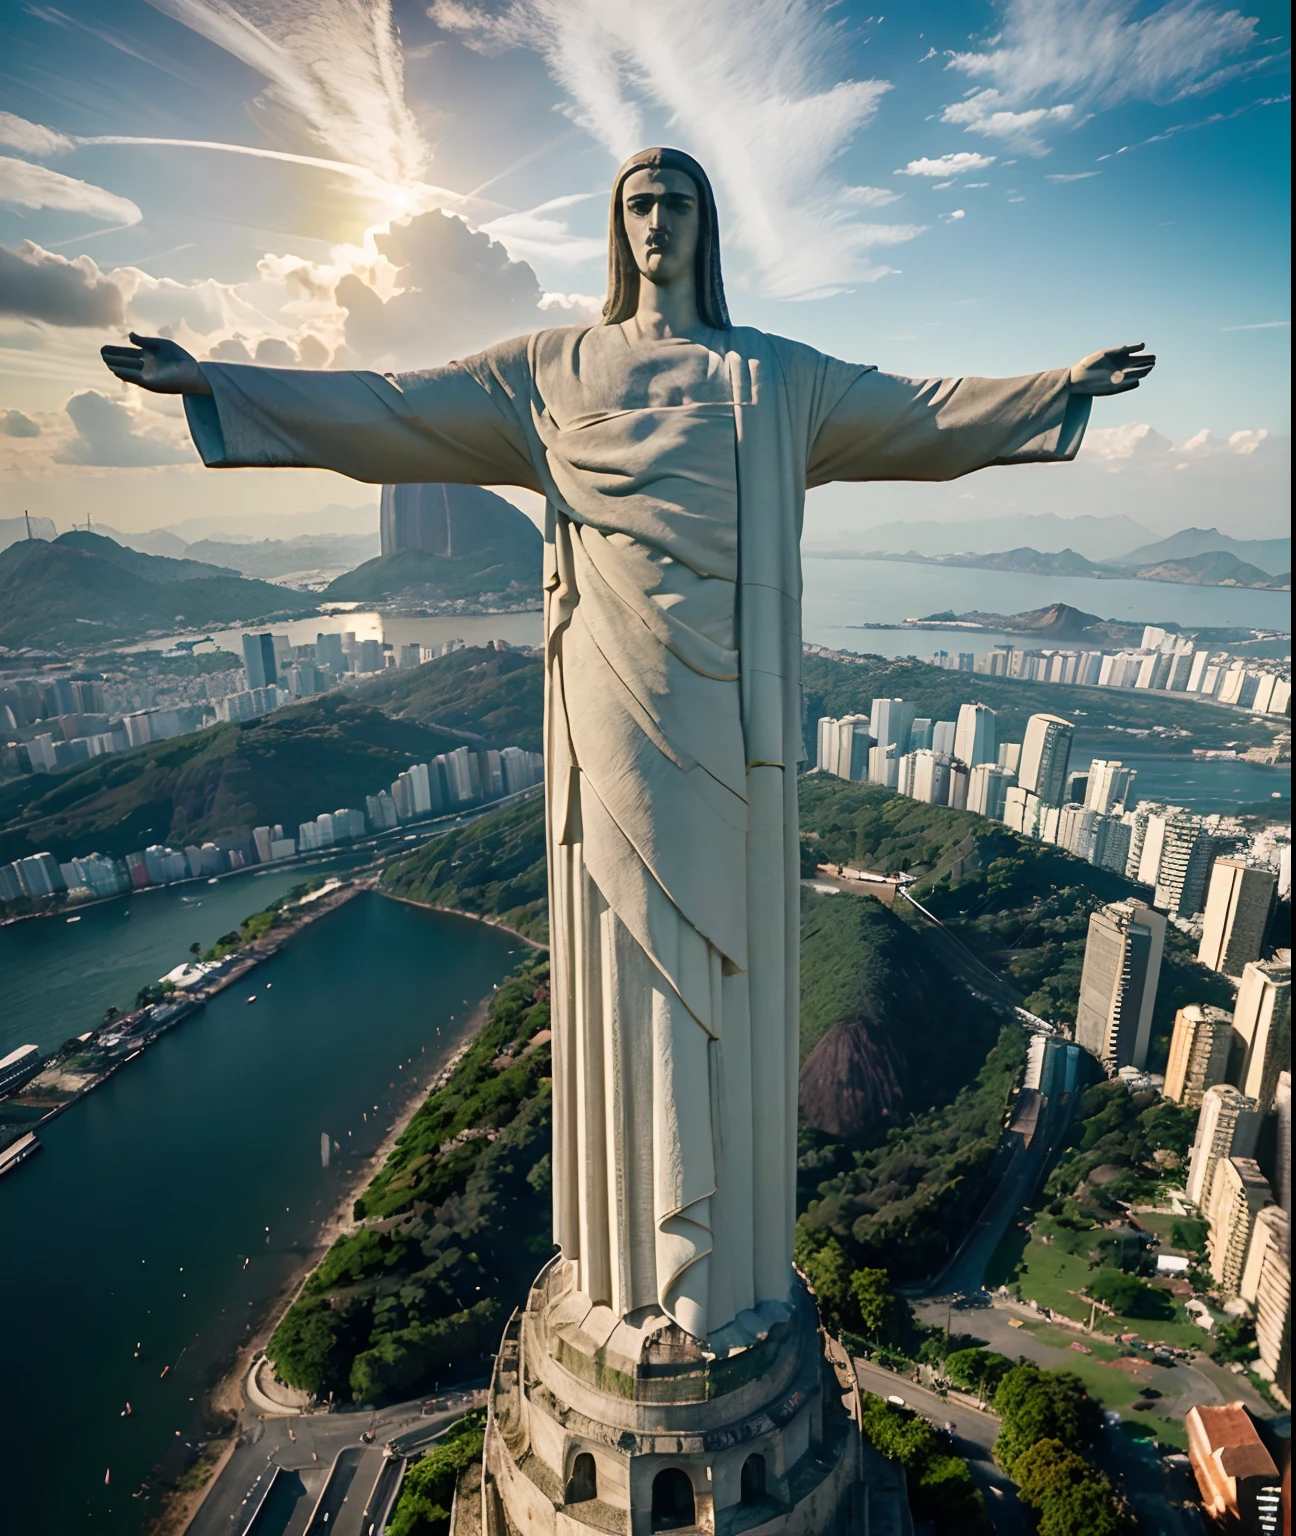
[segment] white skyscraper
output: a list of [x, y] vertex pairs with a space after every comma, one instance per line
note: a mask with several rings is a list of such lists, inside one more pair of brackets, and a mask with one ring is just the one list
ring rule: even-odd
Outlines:
[[1243, 859], [1221, 858], [1214, 860], [1206, 902], [1198, 959], [1203, 965], [1231, 976], [1240, 976], [1248, 963], [1259, 959], [1269, 918], [1277, 877], [1272, 870], [1251, 865]]
[[965, 704], [960, 707], [956, 727], [953, 755], [970, 768], [980, 764], [997, 762], [997, 751], [995, 724], [996, 718], [995, 711], [981, 704]]
[[1028, 718], [1018, 773], [1020, 787], [1037, 795], [1044, 805], [1060, 806], [1064, 799], [1070, 750], [1074, 728], [1072, 723], [1055, 716], [1036, 714]]
[[1016, 784], [1016, 774], [991, 762], [984, 762], [971, 768], [969, 777], [967, 809], [990, 818], [1003, 820], [1006, 793]]
[[1274, 1103], [1280, 1073], [1291, 1069], [1291, 977], [1290, 954], [1287, 950], [1287, 958], [1266, 962], [1255, 961], [1245, 965], [1234, 1009], [1234, 1029], [1244, 1046], [1245, 1052], [1238, 1079], [1239, 1088], [1267, 1111]]
[[1211, 1188], [1219, 1160], [1234, 1157], [1250, 1157], [1254, 1154], [1263, 1115], [1254, 1101], [1229, 1084], [1218, 1084], [1204, 1092], [1190, 1164], [1186, 1190], [1188, 1200], [1204, 1211], [1208, 1211]]
[[933, 751], [947, 757], [953, 756], [957, 731], [955, 722], [938, 720], [933, 723], [931, 747]]
[[873, 700], [871, 709], [872, 735], [879, 748], [895, 747], [899, 756], [908, 750], [910, 733], [916, 714], [916, 706], [898, 698], [878, 698]]
[[1166, 929], [1166, 917], [1133, 898], [1101, 908], [1090, 915], [1076, 1018], [1076, 1041], [1098, 1059], [1110, 1074], [1125, 1066], [1143, 1067], [1146, 1062]]
[[1123, 809], [1136, 776], [1136, 770], [1126, 767], [1118, 760], [1094, 759], [1090, 765], [1084, 804], [1086, 808], [1105, 814], [1118, 809]]
[[946, 754], [930, 750], [924, 750], [914, 754], [913, 786], [910, 793], [914, 799], [930, 804], [948, 805], [949, 789], [949, 775], [952, 759]]

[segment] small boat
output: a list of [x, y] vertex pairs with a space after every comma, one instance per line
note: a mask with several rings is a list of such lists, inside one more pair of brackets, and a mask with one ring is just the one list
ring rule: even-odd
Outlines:
[[81, 916], [71, 916], [66, 919], [68, 924], [81, 922]]
[[210, 885], [216, 885], [219, 883], [218, 878], [212, 877], [206, 882]]
[[168, 1373], [170, 1369], [169, 1365], [163, 1367], [163, 1369], [160, 1375], [159, 1379], [163, 1379]]
[[257, 999], [257, 994], [252, 994], [246, 999], [246, 1003], [250, 1005], [255, 1003]]
[[267, 982], [266, 985], [267, 990], [271, 989], [273, 984], [271, 982]]

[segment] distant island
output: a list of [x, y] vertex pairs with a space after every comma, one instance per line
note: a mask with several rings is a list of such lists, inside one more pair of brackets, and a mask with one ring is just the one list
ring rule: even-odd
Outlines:
[[1182, 584], [1242, 587], [1275, 590], [1290, 590], [1290, 571], [1273, 576], [1223, 551], [1171, 560], [1163, 560], [1141, 567], [1095, 563], [1069, 549], [1056, 553], [1040, 552], [1028, 546], [1004, 552], [987, 554], [963, 553], [926, 556], [913, 551], [898, 553], [879, 551], [859, 553], [834, 552], [833, 558], [866, 559], [1006, 571], [1043, 576], [1068, 576], [1098, 579], [1134, 579]]

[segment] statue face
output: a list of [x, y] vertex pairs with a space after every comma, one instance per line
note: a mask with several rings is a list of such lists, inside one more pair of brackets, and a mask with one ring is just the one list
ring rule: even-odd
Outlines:
[[641, 276], [660, 286], [692, 277], [699, 232], [698, 190], [691, 176], [678, 170], [645, 168], [631, 173], [622, 186], [622, 214], [629, 247]]

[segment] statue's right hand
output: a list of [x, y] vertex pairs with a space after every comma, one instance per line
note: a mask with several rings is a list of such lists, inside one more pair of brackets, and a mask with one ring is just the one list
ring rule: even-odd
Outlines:
[[130, 332], [131, 347], [106, 345], [100, 349], [105, 366], [119, 379], [156, 393], [210, 395], [211, 389], [197, 360], [178, 344], [165, 338], [145, 337]]

